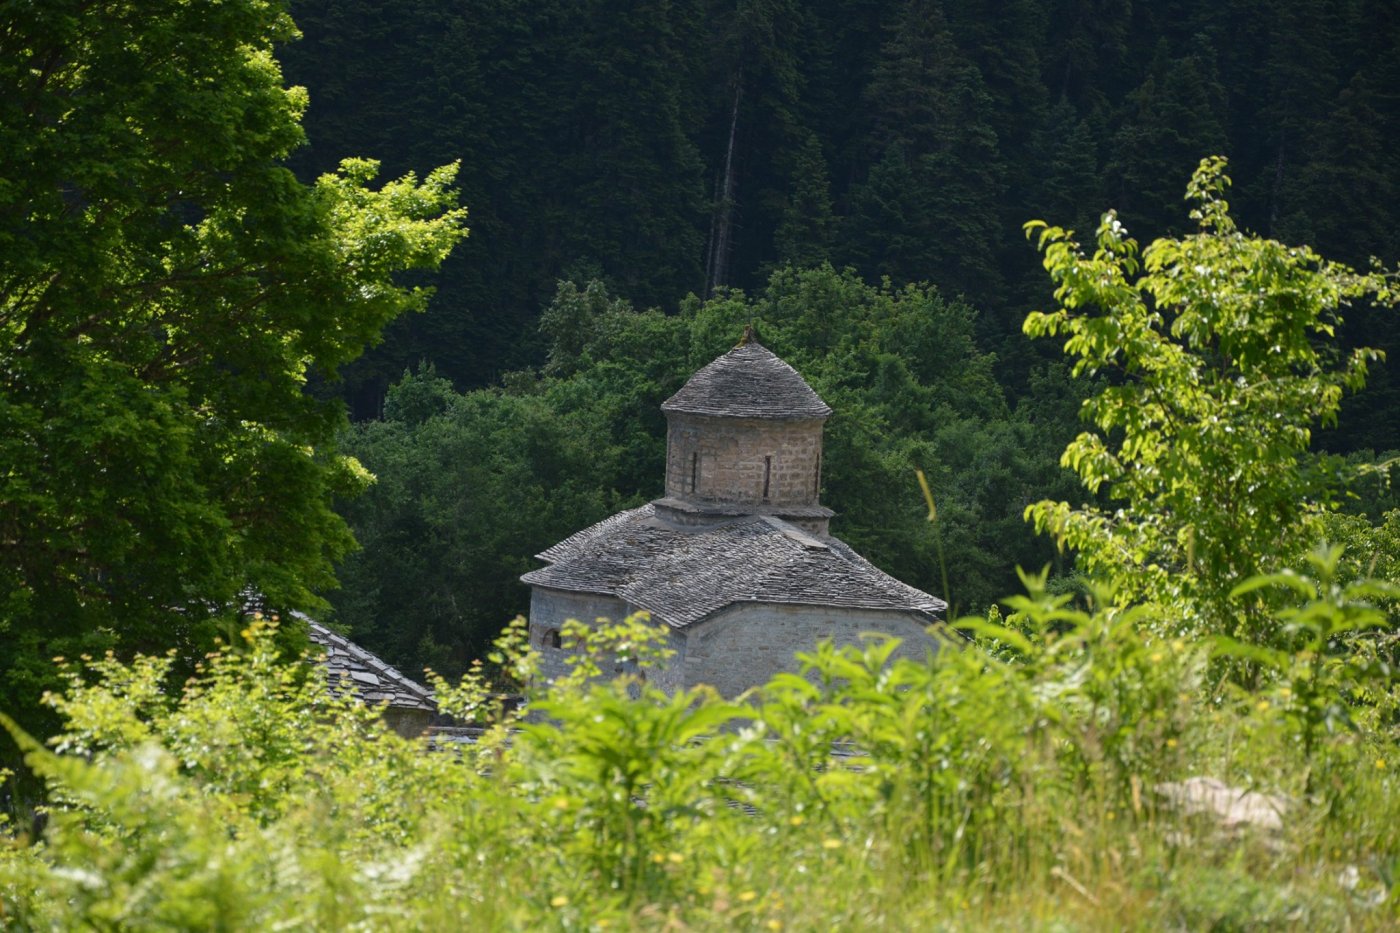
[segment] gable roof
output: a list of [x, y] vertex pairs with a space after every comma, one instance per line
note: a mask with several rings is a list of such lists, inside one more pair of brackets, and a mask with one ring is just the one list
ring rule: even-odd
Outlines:
[[321, 661], [333, 690], [343, 689], [346, 685], [366, 704], [377, 706], [386, 703], [392, 708], [423, 710], [436, 713], [436, 705], [431, 691], [406, 676], [369, 651], [318, 623], [303, 616], [308, 626], [310, 640], [325, 650]]
[[752, 515], [704, 528], [680, 528], [659, 520], [652, 504], [618, 514], [582, 531], [538, 555], [551, 565], [523, 575], [523, 582], [550, 588], [616, 596], [676, 629], [683, 629], [733, 604], [751, 602], [889, 610], [913, 613], [932, 621], [946, 610], [944, 602], [885, 574], [836, 538], [814, 538], [790, 523], [772, 516]]
[[790, 420], [826, 418], [833, 411], [793, 368], [746, 333], [745, 341], [696, 372], [681, 389], [662, 404], [662, 410], [713, 416]]

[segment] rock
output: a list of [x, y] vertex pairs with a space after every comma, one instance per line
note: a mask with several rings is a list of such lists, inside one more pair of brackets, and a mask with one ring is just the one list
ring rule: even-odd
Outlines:
[[1283, 796], [1259, 793], [1232, 786], [1212, 777], [1194, 777], [1178, 782], [1167, 782], [1156, 785], [1154, 789], [1166, 802], [1169, 807], [1187, 816], [1201, 815], [1212, 818], [1224, 829], [1234, 831], [1253, 829], [1269, 833], [1280, 833], [1283, 828], [1283, 816], [1289, 808], [1291, 802]]

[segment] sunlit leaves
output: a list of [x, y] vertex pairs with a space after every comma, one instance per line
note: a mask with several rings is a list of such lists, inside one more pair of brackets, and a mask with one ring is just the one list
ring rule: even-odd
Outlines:
[[1069, 444], [1062, 462], [1078, 473], [1085, 486], [1127, 506], [1115, 514], [1043, 501], [1027, 509], [1028, 518], [1079, 552], [1086, 566], [1117, 581], [1121, 598], [1190, 599], [1181, 622], [1256, 637], [1263, 617], [1233, 613], [1226, 602], [1234, 583], [1299, 553], [1302, 523], [1309, 505], [1330, 503], [1339, 489], [1327, 472], [1308, 468], [1312, 428], [1335, 423], [1343, 392], [1363, 385], [1367, 366], [1382, 355], [1362, 348], [1339, 362], [1327, 343], [1349, 302], [1391, 300], [1385, 274], [1361, 274], [1322, 259], [1306, 247], [1295, 248], [1239, 231], [1228, 211], [1223, 158], [1204, 159], [1187, 191], [1200, 232], [1177, 239], [1158, 239], [1141, 252], [1111, 211], [1103, 216], [1091, 256], [1065, 230], [1036, 221], [1026, 225], [1027, 236], [1036, 235], [1046, 268], [1056, 283], [1057, 311], [1028, 316], [1024, 330], [1031, 336], [1063, 336], [1077, 375], [1101, 375], [1105, 380], [1083, 406], [1083, 417], [1095, 427]]

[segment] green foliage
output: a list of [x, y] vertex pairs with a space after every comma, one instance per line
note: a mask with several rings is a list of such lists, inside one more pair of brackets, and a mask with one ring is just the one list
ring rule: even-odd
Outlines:
[[[525, 680], [526, 707], [508, 710], [485, 700], [494, 690], [479, 670], [456, 685], [436, 682], [445, 707], [491, 727], [478, 743], [430, 751], [383, 728], [375, 715], [301, 666], [281, 662], [273, 625], [255, 621], [236, 646], [214, 655], [176, 697], [160, 689], [169, 659], [103, 660], [70, 673], [66, 692], [52, 699], [68, 724], [51, 751], [0, 719], [50, 785], [53, 803], [42, 840], [0, 839], [0, 917], [10, 929], [91, 926], [458, 928], [464, 915], [486, 928], [650, 927], [662, 923], [706, 930], [823, 926], [973, 929], [1038, 922], [1150, 928], [1191, 918], [1245, 921], [1287, 915], [1367, 929], [1393, 924], [1396, 799], [1391, 768], [1400, 745], [1369, 718], [1300, 752], [1288, 713], [1255, 696], [1213, 703], [1202, 681], [1204, 646], [1151, 634], [1161, 628], [1098, 597], [1092, 610], [1072, 609], [1029, 577], [1029, 595], [1012, 601], [1016, 630], [970, 619], [962, 627], [1016, 646], [1013, 660], [952, 639], [924, 661], [892, 658], [893, 639], [803, 654], [801, 674], [784, 674], [735, 701], [703, 689], [665, 694], [641, 675], [666, 660], [665, 635], [641, 616], [614, 624], [567, 627], [578, 648], [573, 673], [546, 686], [518, 625], [498, 644], [491, 661]], [[1228, 836], [1164, 805], [1156, 785], [1203, 768], [1242, 771], [1273, 792], [1306, 794], [1299, 764], [1342, 782], [1343, 803], [1290, 816], [1282, 834]], [[1346, 613], [1351, 596], [1324, 586], [1297, 617]], [[606, 676], [618, 662], [638, 665], [619, 678]]]
[[1245, 597], [1271, 587], [1286, 587], [1306, 602], [1286, 607], [1277, 615], [1280, 626], [1276, 649], [1252, 645], [1222, 634], [1215, 637], [1215, 652], [1249, 660], [1269, 671], [1276, 685], [1283, 716], [1302, 744], [1304, 758], [1309, 762], [1322, 735], [1356, 727], [1349, 708], [1355, 703], [1384, 696], [1397, 677], [1393, 661], [1374, 650], [1374, 644], [1356, 636], [1386, 625], [1386, 615], [1374, 605], [1377, 598], [1394, 602], [1400, 595], [1400, 586], [1367, 578], [1346, 583], [1339, 579], [1341, 548], [1333, 546], [1307, 555], [1313, 577], [1290, 571], [1250, 578], [1232, 590], [1231, 597]]
[[599, 444], [609, 433], [604, 411], [561, 404], [539, 394], [513, 395], [484, 389], [462, 396], [430, 370], [406, 375], [386, 400], [385, 420], [354, 425], [341, 439], [342, 446], [378, 478], [364, 494], [340, 505], [361, 547], [338, 567], [342, 588], [332, 595], [336, 621], [347, 626], [356, 639], [409, 672], [428, 666], [455, 676], [488, 647], [504, 618], [525, 608], [527, 590], [517, 577], [536, 566], [532, 556], [592, 521], [601, 520], [621, 505], [615, 476], [626, 467], [625, 454]]
[[310, 185], [300, 184], [282, 162], [301, 143], [305, 90], [285, 87], [272, 49], [297, 35], [283, 3], [243, 0], [205, 8], [182, 2], [8, 4], [0, 15], [0, 233], [0, 660], [0, 695], [6, 707], [26, 715], [53, 672], [47, 658], [116, 646], [154, 651], [178, 644], [187, 658], [211, 642], [210, 612], [252, 585], [277, 604], [311, 607], [352, 540], [329, 500], [363, 485], [363, 471], [332, 450], [343, 407], [304, 392], [309, 373], [332, 374], [373, 342], [390, 318], [425, 305], [429, 290], [397, 281], [400, 270], [435, 268], [465, 233], [453, 186], [455, 165], [376, 186], [377, 162], [351, 159]]
[[[391, 10], [368, 0], [299, 0], [295, 12], [307, 38], [285, 50], [289, 75], [314, 96], [307, 124], [315, 144], [296, 165], [306, 180], [334, 167], [342, 152], [371, 152], [393, 170], [462, 158], [461, 186], [479, 232], [450, 259], [429, 312], [392, 326], [381, 348], [349, 369], [343, 388], [358, 417], [376, 417], [388, 388], [408, 368], [429, 360], [460, 389], [491, 385], [505, 372], [541, 364], [548, 349], [534, 329], [558, 279], [598, 279], [634, 307], [665, 307], [717, 283], [758, 292], [777, 265], [851, 264], [865, 281], [927, 282], [980, 308], [979, 335], [1004, 363], [997, 377], [1013, 404], [1030, 395], [1029, 368], [1043, 360], [1019, 330], [1024, 313], [1048, 300], [1045, 278], [1013, 233], [1028, 215], [1091, 231], [1094, 205], [1112, 202], [1143, 243], [1182, 227], [1175, 200], [1193, 165], [1207, 152], [1230, 153], [1240, 224], [1288, 243], [1304, 242], [1353, 265], [1400, 256], [1400, 161], [1388, 157], [1400, 138], [1400, 18], [1386, 1], [1261, 0], [1227, 5], [1200, 0], [1148, 5], [1118, 0], [860, 0], [677, 1], [622, 11], [597, 2], [492, 3], [481, 0], [401, 0]], [[1400, 394], [1382, 375], [1348, 405], [1326, 445], [1339, 451], [1389, 447], [1400, 434]], [[1356, 313], [1345, 326], [1344, 343], [1394, 351], [1400, 331], [1391, 315]]]
[[1104, 376], [1106, 381], [1084, 404], [1084, 415], [1095, 427], [1072, 442], [1061, 459], [1089, 488], [1123, 504], [1117, 511], [1045, 500], [1026, 510], [1037, 526], [1078, 551], [1084, 567], [1115, 582], [1121, 600], [1179, 601], [1186, 613], [1178, 623], [1259, 642], [1274, 634], [1273, 617], [1250, 608], [1238, 613], [1228, 596], [1240, 580], [1290, 563], [1306, 544], [1305, 519], [1310, 507], [1331, 505], [1338, 491], [1337, 464], [1307, 454], [1314, 426], [1335, 422], [1344, 390], [1359, 390], [1378, 351], [1358, 348], [1340, 362], [1322, 340], [1335, 335], [1342, 307], [1357, 300], [1395, 301], [1388, 278], [1324, 261], [1308, 247], [1291, 247], [1239, 231], [1228, 213], [1223, 159], [1204, 159], [1188, 190], [1199, 232], [1181, 239], [1158, 239], [1141, 252], [1111, 211], [1099, 226], [1094, 254], [1086, 255], [1067, 230], [1032, 222], [1061, 309], [1029, 316], [1024, 327], [1030, 336], [1064, 335], [1076, 376]]

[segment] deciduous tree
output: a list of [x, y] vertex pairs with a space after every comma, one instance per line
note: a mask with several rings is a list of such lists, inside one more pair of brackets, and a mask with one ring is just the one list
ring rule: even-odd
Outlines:
[[1227, 634], [1265, 639], [1272, 616], [1243, 613], [1229, 599], [1230, 590], [1247, 577], [1287, 566], [1313, 544], [1303, 525], [1309, 507], [1331, 502], [1342, 482], [1342, 462], [1308, 454], [1313, 428], [1335, 422], [1344, 391], [1361, 388], [1369, 365], [1384, 355], [1363, 347], [1338, 360], [1323, 339], [1333, 336], [1345, 306], [1358, 300], [1395, 301], [1390, 279], [1378, 273], [1364, 274], [1325, 260], [1308, 247], [1292, 247], [1239, 230], [1228, 212], [1223, 158], [1203, 159], [1188, 189], [1199, 231], [1187, 237], [1158, 239], [1141, 252], [1113, 212], [1105, 214], [1090, 255], [1063, 229], [1032, 221], [1060, 308], [1028, 317], [1024, 328], [1032, 337], [1064, 334], [1076, 375], [1102, 374], [1105, 382], [1085, 403], [1084, 414], [1093, 425], [1066, 448], [1061, 463], [1075, 470], [1092, 493], [1103, 489], [1118, 507], [1102, 508], [1044, 500], [1026, 509], [1037, 525], [1078, 551], [1087, 570], [1111, 577], [1125, 599], [1151, 599], [1199, 609], [1199, 617], [1181, 620]]
[[453, 165], [375, 187], [376, 163], [350, 159], [312, 185], [300, 184], [281, 161], [304, 140], [299, 121], [308, 95], [283, 83], [273, 47], [297, 36], [283, 1], [252, 0], [197, 5], [177, 0], [48, 0], [0, 8], [0, 703], [1, 708], [29, 707], [47, 682], [51, 656], [114, 646], [193, 651], [208, 640], [210, 613], [253, 585], [278, 605], [314, 606], [313, 590], [331, 583], [332, 560], [352, 545], [346, 526], [330, 509], [331, 494], [363, 483], [363, 473], [328, 446], [343, 418], [341, 403], [318, 400], [304, 390], [309, 372], [330, 375], [374, 341], [387, 320], [425, 304], [427, 289], [397, 284], [395, 272], [435, 267], [465, 232], [452, 188]]

